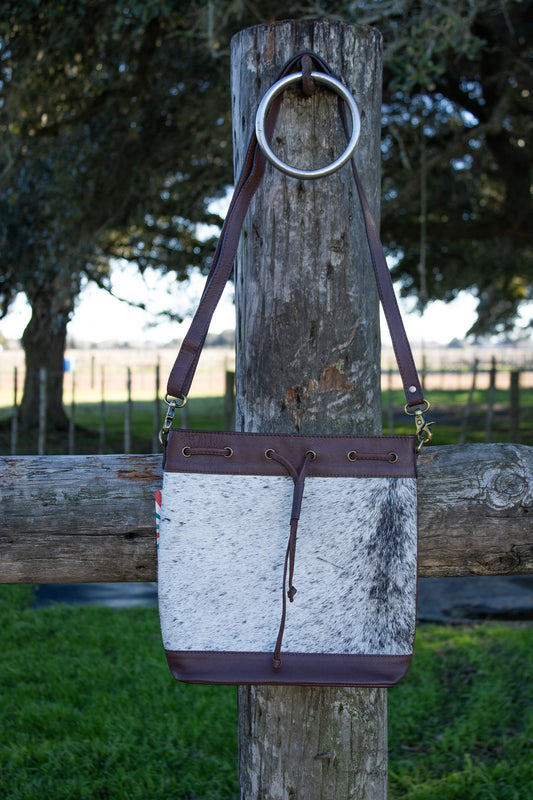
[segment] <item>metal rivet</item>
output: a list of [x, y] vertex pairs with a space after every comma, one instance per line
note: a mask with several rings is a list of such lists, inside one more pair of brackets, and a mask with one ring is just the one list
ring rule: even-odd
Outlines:
[[417, 390], [416, 386], [412, 385], [408, 388], [408, 391], [411, 393], [415, 393]]

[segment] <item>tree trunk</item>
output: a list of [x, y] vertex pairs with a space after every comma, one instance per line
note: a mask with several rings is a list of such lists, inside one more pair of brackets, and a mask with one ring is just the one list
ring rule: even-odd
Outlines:
[[68, 420], [63, 407], [63, 362], [66, 343], [67, 325], [74, 306], [73, 299], [62, 297], [58, 298], [53, 292], [42, 292], [30, 299], [32, 310], [32, 316], [23, 334], [22, 340], [25, 354], [26, 369], [22, 402], [20, 408], [20, 420], [24, 430], [36, 428], [38, 419], [37, 409], [39, 398], [39, 375], [41, 368], [45, 367], [47, 375], [46, 385], [47, 419], [47, 427], [59, 430], [68, 430]]
[[[296, 181], [268, 167], [245, 224], [236, 265], [237, 336], [236, 405], [237, 428], [248, 431], [314, 433], [377, 433], [381, 431], [379, 327], [377, 293], [360, 212], [349, 167], [319, 181]], [[326, 800], [356, 797], [360, 800], [380, 800], [386, 797], [387, 758], [386, 695], [384, 690], [255, 686], [239, 688], [239, 729], [241, 800]], [[238, 173], [254, 122], [257, 104], [287, 58], [304, 49], [314, 50], [351, 86], [362, 116], [362, 132], [356, 160], [374, 215], [378, 219], [381, 109], [381, 55], [379, 34], [370, 28], [342, 23], [290, 21], [243, 30], [232, 40], [232, 86], [235, 159]], [[338, 116], [335, 95], [324, 90], [306, 98], [296, 89], [286, 92], [273, 139], [273, 148], [284, 161], [305, 169], [324, 165], [345, 149], [345, 141]]]

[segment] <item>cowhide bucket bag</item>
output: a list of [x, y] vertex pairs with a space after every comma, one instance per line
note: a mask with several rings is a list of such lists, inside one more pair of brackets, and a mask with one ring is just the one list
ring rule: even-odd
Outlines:
[[[416, 451], [431, 435], [422, 415], [427, 408], [395, 298], [387, 263], [352, 159], [352, 169], [359, 196], [380, 297], [388, 323], [406, 395], [406, 411], [414, 415], [418, 434], [411, 436], [301, 435], [171, 430], [174, 409], [184, 404], [212, 316], [231, 270], [245, 213], [262, 176], [277, 112], [280, 80], [299, 80], [302, 54], [289, 61], [258, 115], [257, 133], [252, 136], [243, 168], [221, 234], [204, 294], [169, 377], [167, 401], [169, 409], [161, 435], [165, 450], [158, 539], [159, 610], [163, 642], [170, 669], [177, 679], [193, 683], [391, 686], [404, 676], [411, 660], [415, 632], [417, 571], [417, 508]], [[318, 83], [333, 77], [327, 65], [315, 54], [306, 54], [315, 70], [311, 74]]]

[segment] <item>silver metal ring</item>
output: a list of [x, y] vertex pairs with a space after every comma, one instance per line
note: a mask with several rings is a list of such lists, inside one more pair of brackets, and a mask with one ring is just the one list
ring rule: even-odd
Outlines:
[[352, 95], [336, 78], [321, 72], [311, 72], [311, 78], [317, 83], [325, 85], [339, 94], [348, 106], [352, 120], [352, 133], [347, 148], [336, 160], [322, 168], [311, 170], [302, 170], [291, 166], [282, 161], [274, 154], [266, 137], [265, 130], [265, 123], [267, 112], [276, 96], [282, 92], [289, 86], [301, 80], [303, 76], [302, 72], [289, 74], [275, 83], [264, 95], [259, 105], [256, 116], [256, 134], [259, 146], [266, 157], [276, 168], [292, 177], [305, 180], [322, 178], [335, 172], [349, 160], [356, 148], [359, 138], [361, 125], [358, 107]]

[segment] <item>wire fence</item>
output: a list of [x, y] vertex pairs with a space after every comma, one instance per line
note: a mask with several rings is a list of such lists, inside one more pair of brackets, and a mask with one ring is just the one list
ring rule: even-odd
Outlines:
[[[156, 351], [119, 349], [108, 351], [67, 351], [63, 374], [52, 377], [63, 382], [63, 400], [68, 419], [67, 454], [83, 453], [86, 440], [87, 408], [91, 407], [89, 436], [98, 453], [108, 452], [110, 437], [121, 452], [130, 453], [135, 436], [134, 411], [143, 409], [143, 431], [147, 430], [147, 419], [152, 418], [144, 451], [160, 452], [158, 435], [164, 410], [164, 386], [176, 353], [174, 348], [160, 353]], [[461, 355], [444, 349], [419, 358], [421, 379], [426, 392], [465, 392], [460, 408], [451, 410], [457, 430], [456, 443], [464, 442], [474, 423], [478, 430], [482, 424], [485, 442], [493, 441], [495, 417], [505, 414], [508, 441], [520, 442], [523, 414], [530, 412], [529, 399], [523, 391], [533, 388], [533, 361], [529, 351], [510, 350], [491, 355], [487, 353]], [[234, 394], [234, 353], [228, 348], [208, 348], [201, 360], [191, 397], [219, 397], [225, 429], [234, 428], [235, 399]], [[28, 450], [21, 448], [19, 415], [24, 375], [21, 351], [7, 351], [0, 354], [0, 411], [4, 427], [9, 426], [9, 435], [3, 438], [1, 449], [14, 455]], [[391, 434], [397, 429], [399, 408], [397, 394], [401, 387], [401, 381], [389, 354], [385, 354], [382, 376], [384, 427]], [[43, 455], [48, 452], [49, 438], [47, 388], [49, 376], [44, 368], [39, 373], [38, 430], [33, 451]], [[180, 426], [188, 427], [188, 406], [181, 411]], [[483, 410], [475, 400], [478, 391], [484, 392]], [[117, 433], [116, 410], [119, 405], [121, 433]], [[505, 408], [502, 410], [501, 392], [506, 392]], [[480, 411], [485, 418], [480, 422]]]

